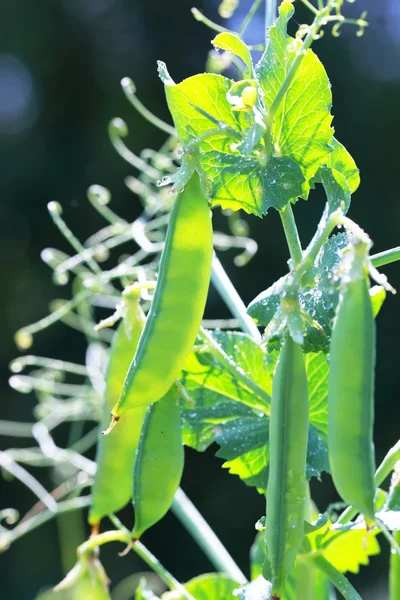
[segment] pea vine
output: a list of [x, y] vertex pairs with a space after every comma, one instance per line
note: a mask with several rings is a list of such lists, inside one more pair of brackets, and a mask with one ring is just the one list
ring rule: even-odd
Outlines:
[[[51, 268], [55, 286], [71, 286], [72, 298], [52, 301], [48, 316], [17, 331], [15, 341], [21, 351], [29, 350], [39, 332], [60, 322], [84, 335], [87, 345], [85, 365], [25, 353], [12, 362], [10, 384], [18, 392], [35, 394], [34, 423], [0, 421], [0, 433], [33, 440], [31, 447], [11, 448], [0, 453], [1, 469], [22, 482], [38, 499], [22, 520], [14, 508], [0, 510], [0, 549], [5, 551], [19, 539], [60, 514], [89, 509], [93, 535], [77, 548], [77, 564], [53, 591], [36, 598], [78, 597], [111, 598], [108, 578], [98, 556], [101, 545], [118, 541], [141, 557], [169, 591], [154, 592], [150, 581], [142, 579], [135, 592], [135, 600], [219, 599], [264, 600], [307, 598], [329, 600], [336, 589], [348, 600], [361, 598], [345, 575], [356, 572], [380, 551], [379, 537], [382, 533], [391, 545], [391, 600], [400, 598], [400, 515], [399, 480], [400, 442], [390, 450], [370, 481], [375, 495], [372, 515], [341, 493], [345, 503], [320, 512], [311, 499], [306, 481], [332, 471], [332, 435], [327, 398], [333, 392], [330, 374], [336, 366], [333, 342], [345, 291], [351, 283], [373, 279], [377, 284], [367, 290], [367, 304], [375, 318], [392, 288], [378, 268], [400, 259], [399, 247], [370, 256], [370, 237], [347, 216], [352, 196], [361, 182], [355, 160], [333, 135], [331, 86], [325, 68], [310, 46], [327, 31], [338, 37], [342, 26], [353, 26], [360, 37], [368, 25], [365, 13], [357, 19], [344, 16], [345, 0], [298, 0], [311, 12], [311, 24], [299, 26], [293, 38], [287, 31], [295, 10], [294, 0], [266, 3], [266, 40], [255, 46], [246, 46], [243, 36], [263, 2], [255, 0], [237, 32], [231, 31], [192, 8], [193, 17], [215, 32], [205, 72], [175, 83], [163, 61], [157, 65], [174, 126], [153, 115], [139, 100], [134, 82], [124, 77], [121, 88], [133, 108], [168, 137], [159, 150], [145, 149], [137, 157], [125, 143], [129, 127], [118, 117], [109, 124], [109, 138], [117, 153], [138, 172], [124, 181], [143, 207], [142, 213], [133, 223], [112, 210], [110, 191], [96, 184], [88, 189], [88, 200], [105, 221], [105, 226], [81, 243], [65, 220], [61, 205], [53, 201], [48, 207], [50, 218], [71, 247], [71, 254], [47, 247], [41, 259]], [[305, 506], [304, 519], [294, 510], [281, 510], [279, 527], [261, 515], [250, 554], [250, 578], [245, 576], [179, 485], [181, 470], [169, 502], [167, 488], [176, 473], [167, 459], [162, 475], [150, 466], [160, 438], [153, 445], [142, 423], [166, 423], [162, 412], [166, 396], [145, 408], [138, 406], [106, 437], [99, 436], [99, 428], [106, 429], [113, 403], [118, 401], [150, 312], [173, 206], [197, 180], [200, 194], [213, 210], [221, 206], [230, 233], [214, 231], [211, 282], [232, 313], [232, 319], [202, 320], [195, 343], [174, 384], [168, 416], [179, 414], [174, 450], [177, 455], [181, 443], [202, 453], [215, 442], [224, 468], [268, 499], [267, 518], [276, 499], [280, 509], [294, 488], [307, 490], [295, 501]], [[288, 272], [245, 307], [216, 254], [236, 248], [235, 264], [245, 267], [258, 248], [238, 210], [263, 218], [272, 208], [279, 212], [290, 255]], [[185, 583], [178, 582], [138, 538], [170, 508], [218, 571], [198, 576]], [[295, 435], [284, 441], [283, 471], [288, 482], [274, 475], [274, 457], [283, 447], [271, 423], [279, 385], [286, 393], [297, 379], [306, 383], [303, 390], [308, 406], [304, 480], [292, 481], [288, 456], [297, 454]], [[292, 209], [297, 201], [310, 199], [317, 184], [325, 191], [326, 204], [314, 237], [303, 249]], [[132, 499], [132, 477], [142, 485], [134, 485], [135, 527], [132, 533], [114, 514]], [[53, 468], [58, 485], [50, 492], [29, 472], [31, 467]], [[162, 514], [147, 515], [160, 479], [172, 467], [161, 493], [166, 508]], [[119, 468], [120, 488], [99, 495], [95, 482]], [[110, 468], [107, 455], [116, 443], [125, 451], [135, 436], [138, 449]], [[233, 0], [222, 0], [220, 18], [230, 18], [238, 4]], [[69, 423], [69, 441], [65, 447], [58, 444], [60, 424]], [[289, 364], [291, 376], [286, 383], [280, 379], [294, 346], [298, 356]], [[100, 520], [109, 518], [114, 529], [100, 532]], [[97, 443], [99, 448], [96, 463], [85, 455]], [[380, 487], [393, 471], [389, 490]], [[290, 538], [290, 527], [295, 528], [299, 543]], [[257, 64], [253, 62], [254, 51], [262, 52]], [[92, 429], [84, 433], [85, 422], [94, 422]], [[295, 546], [292, 563], [284, 563]], [[102, 268], [112, 257], [115, 267]], [[147, 485], [151, 496], [140, 496]], [[293, 398], [286, 397], [288, 411], [293, 402]], [[221, 74], [229, 69], [236, 79]], [[114, 491], [115, 508], [109, 508]], [[93, 497], [86, 491], [94, 485]]]

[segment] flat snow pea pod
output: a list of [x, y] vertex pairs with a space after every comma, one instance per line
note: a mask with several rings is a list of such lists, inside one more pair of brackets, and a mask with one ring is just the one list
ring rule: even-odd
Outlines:
[[190, 353], [200, 326], [206, 301], [211, 272], [212, 250], [212, 232], [211, 215], [207, 199], [201, 189], [199, 177], [196, 172], [177, 198], [171, 213], [165, 245], [162, 255], [157, 285], [144, 330], [139, 342], [138, 348], [125, 380], [119, 400], [113, 410], [114, 422], [129, 408], [148, 405], [160, 399], [170, 388]]
[[[97, 468], [94, 484], [92, 490], [93, 501], [89, 515], [89, 523], [96, 526], [103, 517], [119, 510], [130, 501], [132, 490], [132, 472], [135, 454], [139, 441], [141, 427], [146, 411], [146, 407], [138, 407], [128, 413], [115, 434], [108, 436], [99, 435], [96, 460]], [[110, 412], [118, 398], [127, 372], [133, 357], [144, 326], [145, 318], [138, 301], [138, 292], [133, 285], [123, 293], [124, 309], [124, 316], [116, 331], [111, 348], [106, 380], [105, 400], [101, 431], [108, 424]]]
[[303, 538], [307, 488], [306, 479], [306, 463], [309, 417], [307, 379], [302, 349], [287, 335], [274, 373], [272, 394], [270, 428], [270, 453], [269, 474], [267, 494], [266, 529], [266, 540], [269, 565], [263, 566], [266, 576], [270, 575], [273, 587], [272, 599], [282, 598], [285, 581], [293, 566]]
[[352, 254], [344, 281], [334, 322], [330, 350], [330, 363], [328, 405], [328, 438], [330, 467], [334, 483], [338, 492], [344, 501], [352, 505], [368, 518], [374, 519], [374, 498], [376, 487], [374, 482], [375, 460], [373, 440], [375, 345], [376, 341], [375, 324], [369, 288], [369, 284], [366, 257], [367, 248], [365, 244], [358, 243], [351, 249]]
[[174, 384], [162, 399], [148, 407], [143, 424], [137, 453], [133, 471], [133, 501], [135, 513], [135, 519], [132, 538], [137, 539], [149, 528], [160, 520], [170, 508], [175, 494], [179, 486], [184, 466], [184, 450], [182, 442], [179, 394], [178, 387]]

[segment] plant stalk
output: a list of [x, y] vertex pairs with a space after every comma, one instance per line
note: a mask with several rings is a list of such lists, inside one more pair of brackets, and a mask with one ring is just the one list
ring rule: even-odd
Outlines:
[[[389, 600], [397, 600], [400, 596], [400, 558], [397, 553], [392, 552], [390, 558], [389, 586]], [[393, 535], [396, 542], [400, 545], [400, 531], [396, 531]]]
[[254, 1], [242, 23], [238, 30], [238, 34], [242, 37], [243, 34], [247, 28], [262, 2], [262, 0], [254, 0]]
[[[120, 541], [128, 545], [132, 545], [132, 550], [156, 573], [169, 589], [178, 591], [180, 595], [184, 596], [188, 600], [195, 600], [193, 597], [175, 577], [170, 573], [165, 568], [155, 556], [137, 539], [133, 544], [131, 533], [121, 522], [115, 515], [110, 515], [110, 519], [118, 529], [117, 531], [111, 531], [93, 536], [78, 549], [78, 555], [80, 549], [85, 546], [90, 551], [101, 545], [110, 541]], [[110, 535], [106, 538], [109, 533]]]
[[301, 262], [303, 255], [299, 236], [293, 213], [290, 201], [285, 208], [281, 212], [280, 210], [280, 215], [285, 234], [289, 249], [291, 258], [293, 262], [293, 266], [295, 266]]
[[175, 495], [171, 509], [174, 514], [202, 549], [216, 569], [226, 573], [240, 584], [246, 583], [246, 578], [209, 525], [180, 487]]
[[265, 25], [266, 45], [268, 42], [268, 31], [274, 22], [276, 18], [277, 10], [277, 0], [266, 0], [265, 21]]
[[41, 512], [27, 520], [22, 522], [11, 530], [2, 530], [0, 533], [0, 552], [6, 550], [13, 542], [47, 522], [53, 519], [56, 515], [88, 507], [91, 503], [91, 496], [84, 496], [57, 503], [57, 512], [55, 513], [47, 509]]
[[370, 259], [374, 267], [377, 268], [400, 260], [400, 246], [381, 252], [371, 256]]
[[211, 280], [215, 288], [225, 303], [232, 315], [238, 319], [242, 330], [253, 338], [257, 343], [261, 343], [261, 335], [256, 325], [251, 317], [247, 314], [245, 306], [236, 289], [232, 283], [214, 251], [212, 263], [212, 269]]

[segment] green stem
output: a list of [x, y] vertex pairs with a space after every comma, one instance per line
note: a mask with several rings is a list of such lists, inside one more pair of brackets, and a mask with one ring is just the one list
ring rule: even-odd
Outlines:
[[[391, 553], [390, 560], [389, 585], [389, 600], [398, 600], [400, 597], [400, 558], [397, 553]], [[394, 534], [394, 537], [397, 543], [400, 544], [400, 531], [396, 531]]]
[[4, 435], [10, 437], [25, 437], [29, 438], [33, 436], [32, 431], [32, 427], [35, 423], [16, 422], [4, 420], [0, 420], [0, 435]]
[[290, 201], [285, 208], [281, 212], [280, 210], [280, 215], [285, 234], [289, 249], [291, 258], [295, 266], [301, 262], [303, 255], [300, 240], [292, 209]]
[[[234, 360], [229, 357], [217, 341], [212, 337], [208, 331], [201, 327], [199, 333], [200, 336], [207, 345], [209, 350], [215, 357], [221, 365], [225, 367], [233, 376], [237, 380], [246, 388], [254, 393], [263, 402], [259, 407], [265, 414], [269, 414], [269, 410], [271, 399], [268, 393], [263, 389], [249, 377], [247, 377], [243, 370], [238, 368], [238, 367]], [[255, 408], [255, 402], [251, 407]]]
[[[81, 255], [85, 253], [85, 248], [67, 225], [61, 215], [62, 213], [62, 206], [57, 202], [50, 202], [48, 205], [48, 211], [53, 221], [61, 233], [74, 249], [77, 253]], [[100, 267], [92, 257], [89, 257], [84, 260], [94, 273], [101, 276], [102, 271]]]
[[4, 451], [0, 451], [0, 467], [12, 475], [28, 488], [33, 494], [37, 496], [46, 507], [53, 513], [57, 513], [57, 503], [51, 495], [31, 474], [18, 464]]
[[396, 553], [399, 558], [400, 556], [400, 547], [395, 539], [386, 526], [381, 520], [376, 518], [376, 524], [377, 526], [386, 538], [392, 550], [392, 552]]
[[250, 23], [261, 4], [263, 0], [254, 0], [254, 1], [242, 23], [238, 30], [238, 34], [242, 37], [242, 36]]
[[246, 583], [246, 578], [209, 525], [180, 487], [175, 495], [171, 510], [195, 540], [202, 549], [216, 569], [226, 573], [240, 584]]
[[400, 260], [400, 246], [381, 252], [371, 256], [370, 259], [374, 267], [377, 268]]
[[130, 150], [127, 147], [122, 140], [122, 138], [128, 136], [128, 129], [126, 124], [121, 118], [114, 118], [109, 125], [109, 136], [112, 144], [120, 156], [130, 164], [147, 176], [150, 180], [155, 181], [160, 178], [160, 172], [156, 169], [149, 165], [143, 160], [137, 156]]
[[389, 451], [386, 455], [381, 464], [378, 468], [375, 475], [375, 484], [378, 486], [382, 484], [384, 480], [388, 477], [393, 470], [396, 464], [400, 459], [400, 439]]
[[50, 326], [63, 318], [67, 314], [73, 310], [81, 302], [91, 294], [91, 290], [87, 289], [84, 289], [70, 300], [64, 303], [61, 307], [37, 322], [24, 327], [15, 334], [18, 346], [18, 336], [25, 335], [32, 335]]
[[205, 25], [211, 29], [220, 33], [227, 32], [231, 31], [230, 30], [219, 25], [209, 19], [200, 11], [196, 8], [192, 8], [191, 11], [193, 15], [193, 16], [197, 21], [201, 22]]
[[301, 0], [304, 5], [312, 12], [316, 15], [318, 15], [321, 8], [319, 8], [319, 11], [317, 8], [313, 6], [309, 0]]
[[214, 253], [213, 258], [211, 280], [215, 288], [223, 300], [233, 316], [239, 320], [242, 330], [252, 337], [257, 343], [261, 342], [261, 335], [256, 325], [251, 317], [247, 314], [245, 305], [228, 276], [216, 254]]
[[315, 566], [317, 568], [327, 575], [327, 576], [343, 596], [347, 600], [362, 600], [362, 598], [350, 583], [347, 578], [322, 556], [317, 554], [313, 556], [310, 559]]
[[[375, 476], [375, 484], [378, 488], [390, 474], [394, 468], [396, 464], [400, 459], [400, 439], [389, 451], [376, 471]], [[339, 516], [337, 523], [342, 524], [346, 524], [352, 520], [358, 513], [357, 509], [351, 506], [350, 506]]]
[[22, 522], [13, 529], [6, 531], [4, 529], [0, 531], [0, 552], [5, 550], [14, 542], [45, 523], [51, 520], [57, 515], [63, 513], [81, 509], [91, 505], [91, 496], [85, 496], [83, 497], [75, 498], [57, 503], [57, 511], [56, 513], [49, 510], [45, 510], [27, 520]]
[[276, 18], [277, 10], [277, 0], [266, 0], [265, 21], [265, 25], [266, 45], [268, 42], [268, 31], [274, 22]]
[[19, 373], [27, 366], [31, 366], [60, 371], [81, 375], [86, 377], [88, 375], [88, 371], [85, 366], [70, 362], [57, 359], [42, 357], [34, 355], [27, 355], [25, 356], [21, 356], [13, 360], [10, 364], [10, 368], [13, 373]]
[[158, 128], [166, 133], [171, 136], [177, 136], [175, 128], [166, 123], [156, 116], [142, 104], [142, 102], [137, 98], [136, 93], [136, 89], [133, 81], [130, 78], [126, 77], [122, 79], [121, 84], [124, 92], [127, 98], [131, 104], [137, 111], [142, 116], [149, 122]]
[[[179, 581], [175, 579], [171, 573], [169, 573], [156, 557], [137, 539], [132, 545], [133, 551], [156, 573], [169, 589], [178, 591], [180, 595], [184, 596], [188, 600], [195, 600], [191, 594], [185, 589]], [[119, 520], [115, 515], [110, 515], [110, 518], [114, 525], [118, 527], [118, 531], [108, 532], [106, 533], [120, 534], [121, 538], [117, 535], [114, 540], [112, 539], [107, 541], [122, 541], [127, 544], [133, 543], [131, 533]], [[87, 544], [105, 534], [100, 534], [89, 539], [86, 543]]]
[[120, 227], [122, 231], [117, 231], [120, 233], [130, 226], [125, 220], [121, 218], [108, 207], [108, 204], [111, 198], [110, 191], [104, 187], [96, 184], [89, 187], [87, 193], [88, 200], [99, 214], [112, 225], [117, 225], [116, 230]]
[[133, 549], [138, 556], [151, 568], [170, 589], [178, 591], [180, 595], [184, 596], [188, 600], [195, 600], [191, 594], [187, 591], [181, 583], [172, 576], [158, 560], [140, 541], [136, 541], [133, 545]]

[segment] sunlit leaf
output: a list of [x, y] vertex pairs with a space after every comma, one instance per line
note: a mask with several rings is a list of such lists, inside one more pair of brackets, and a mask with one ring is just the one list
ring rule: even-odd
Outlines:
[[243, 61], [246, 66], [246, 71], [245, 76], [253, 77], [253, 66], [250, 51], [244, 42], [235, 34], [228, 32], [224, 32], [217, 35], [212, 42], [215, 47], [232, 53], [239, 57]]
[[[332, 117], [330, 113], [332, 99], [329, 80], [323, 65], [312, 51], [308, 50], [304, 56], [284, 99], [281, 103], [275, 117], [273, 131], [273, 140], [279, 155], [291, 157], [300, 165], [306, 180], [301, 197], [307, 198], [309, 187], [308, 182], [315, 174], [321, 165], [328, 163], [333, 133], [331, 125]], [[287, 25], [294, 12], [293, 3], [285, 1], [280, 5], [280, 15], [278, 21], [269, 29], [269, 42], [265, 51], [256, 67], [256, 74], [263, 89], [266, 108], [270, 108], [290, 69], [298, 54], [299, 46], [287, 33]]]
[[[195, 598], [199, 600], [235, 600], [236, 597], [233, 592], [239, 587], [238, 583], [227, 575], [216, 573], [208, 573], [190, 580], [184, 586], [187, 591]], [[162, 600], [187, 600], [178, 590], [166, 592], [162, 596]]]

